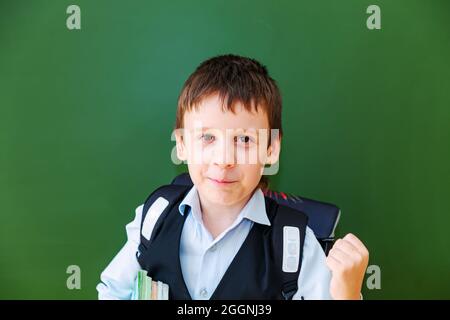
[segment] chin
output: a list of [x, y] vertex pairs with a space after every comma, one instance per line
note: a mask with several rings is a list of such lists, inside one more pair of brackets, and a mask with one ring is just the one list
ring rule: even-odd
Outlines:
[[240, 194], [237, 189], [227, 189], [219, 188], [212, 186], [206, 185], [204, 187], [201, 191], [203, 192], [204, 197], [208, 199], [209, 201], [218, 205], [229, 205], [239, 200], [239, 196]]

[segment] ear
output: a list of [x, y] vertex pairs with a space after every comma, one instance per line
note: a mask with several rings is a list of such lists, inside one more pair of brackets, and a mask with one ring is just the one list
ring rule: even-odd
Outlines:
[[271, 139], [271, 144], [268, 149], [268, 155], [266, 160], [266, 164], [272, 165], [278, 162], [281, 149], [281, 138], [277, 137], [273, 139]]
[[177, 153], [177, 157], [182, 161], [186, 161], [187, 159], [186, 149], [184, 135], [183, 136], [184, 129], [182, 128], [180, 128], [175, 130], [176, 146]]

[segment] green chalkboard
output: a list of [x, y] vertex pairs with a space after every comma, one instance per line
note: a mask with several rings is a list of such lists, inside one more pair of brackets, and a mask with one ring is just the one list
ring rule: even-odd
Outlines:
[[[284, 136], [279, 173], [271, 178], [271, 188], [337, 204], [343, 210], [337, 236], [353, 232], [365, 242], [370, 251], [370, 265], [379, 265], [381, 272], [381, 289], [362, 289], [365, 299], [420, 298], [450, 298], [450, 262], [448, 229], [450, 224], [450, 2], [445, 0], [307, 1], [222, 1], [109, 1], [103, 0], [47, 1], [3, 0], [0, 8], [0, 299], [96, 299], [100, 273], [125, 242], [125, 224], [133, 219], [135, 209], [153, 189], [167, 182], [187, 168], [172, 164], [170, 155], [175, 143], [171, 140], [178, 94], [185, 80], [201, 61], [218, 54], [233, 53], [255, 58], [266, 65], [282, 90]], [[81, 29], [68, 30], [66, 9], [74, 3], [81, 9]], [[368, 29], [366, 8], [375, 3], [381, 8], [381, 29]], [[66, 284], [69, 265], [78, 265], [81, 271], [81, 289], [69, 290]]]

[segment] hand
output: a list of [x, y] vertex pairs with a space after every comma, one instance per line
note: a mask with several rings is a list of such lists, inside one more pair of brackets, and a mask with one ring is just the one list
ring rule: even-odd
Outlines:
[[369, 252], [362, 242], [354, 235], [350, 233], [346, 235], [343, 239], [338, 239], [328, 254], [326, 261], [327, 265], [332, 273], [332, 277], [330, 285], [330, 293], [333, 299], [338, 300], [359, 300], [361, 289], [369, 259]]

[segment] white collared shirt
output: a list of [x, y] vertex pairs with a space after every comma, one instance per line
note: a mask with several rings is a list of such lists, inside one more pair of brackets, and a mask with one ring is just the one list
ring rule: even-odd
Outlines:
[[[187, 214], [180, 241], [180, 260], [183, 277], [191, 297], [195, 300], [205, 300], [210, 298], [247, 236], [254, 223], [270, 225], [265, 208], [264, 193], [258, 188], [231, 225], [214, 239], [203, 224], [197, 188], [193, 186], [178, 207], [181, 215]], [[130, 299], [134, 287], [134, 283], [137, 273], [141, 268], [135, 256], [140, 242], [140, 229], [143, 205], [136, 209], [135, 219], [126, 226], [127, 236], [127, 242], [107, 267], [101, 274], [101, 282], [97, 286], [100, 299]], [[298, 281], [298, 290], [292, 299], [332, 299], [329, 292], [331, 273], [326, 265], [324, 253], [312, 230], [307, 226], [304, 243], [302, 263]]]

